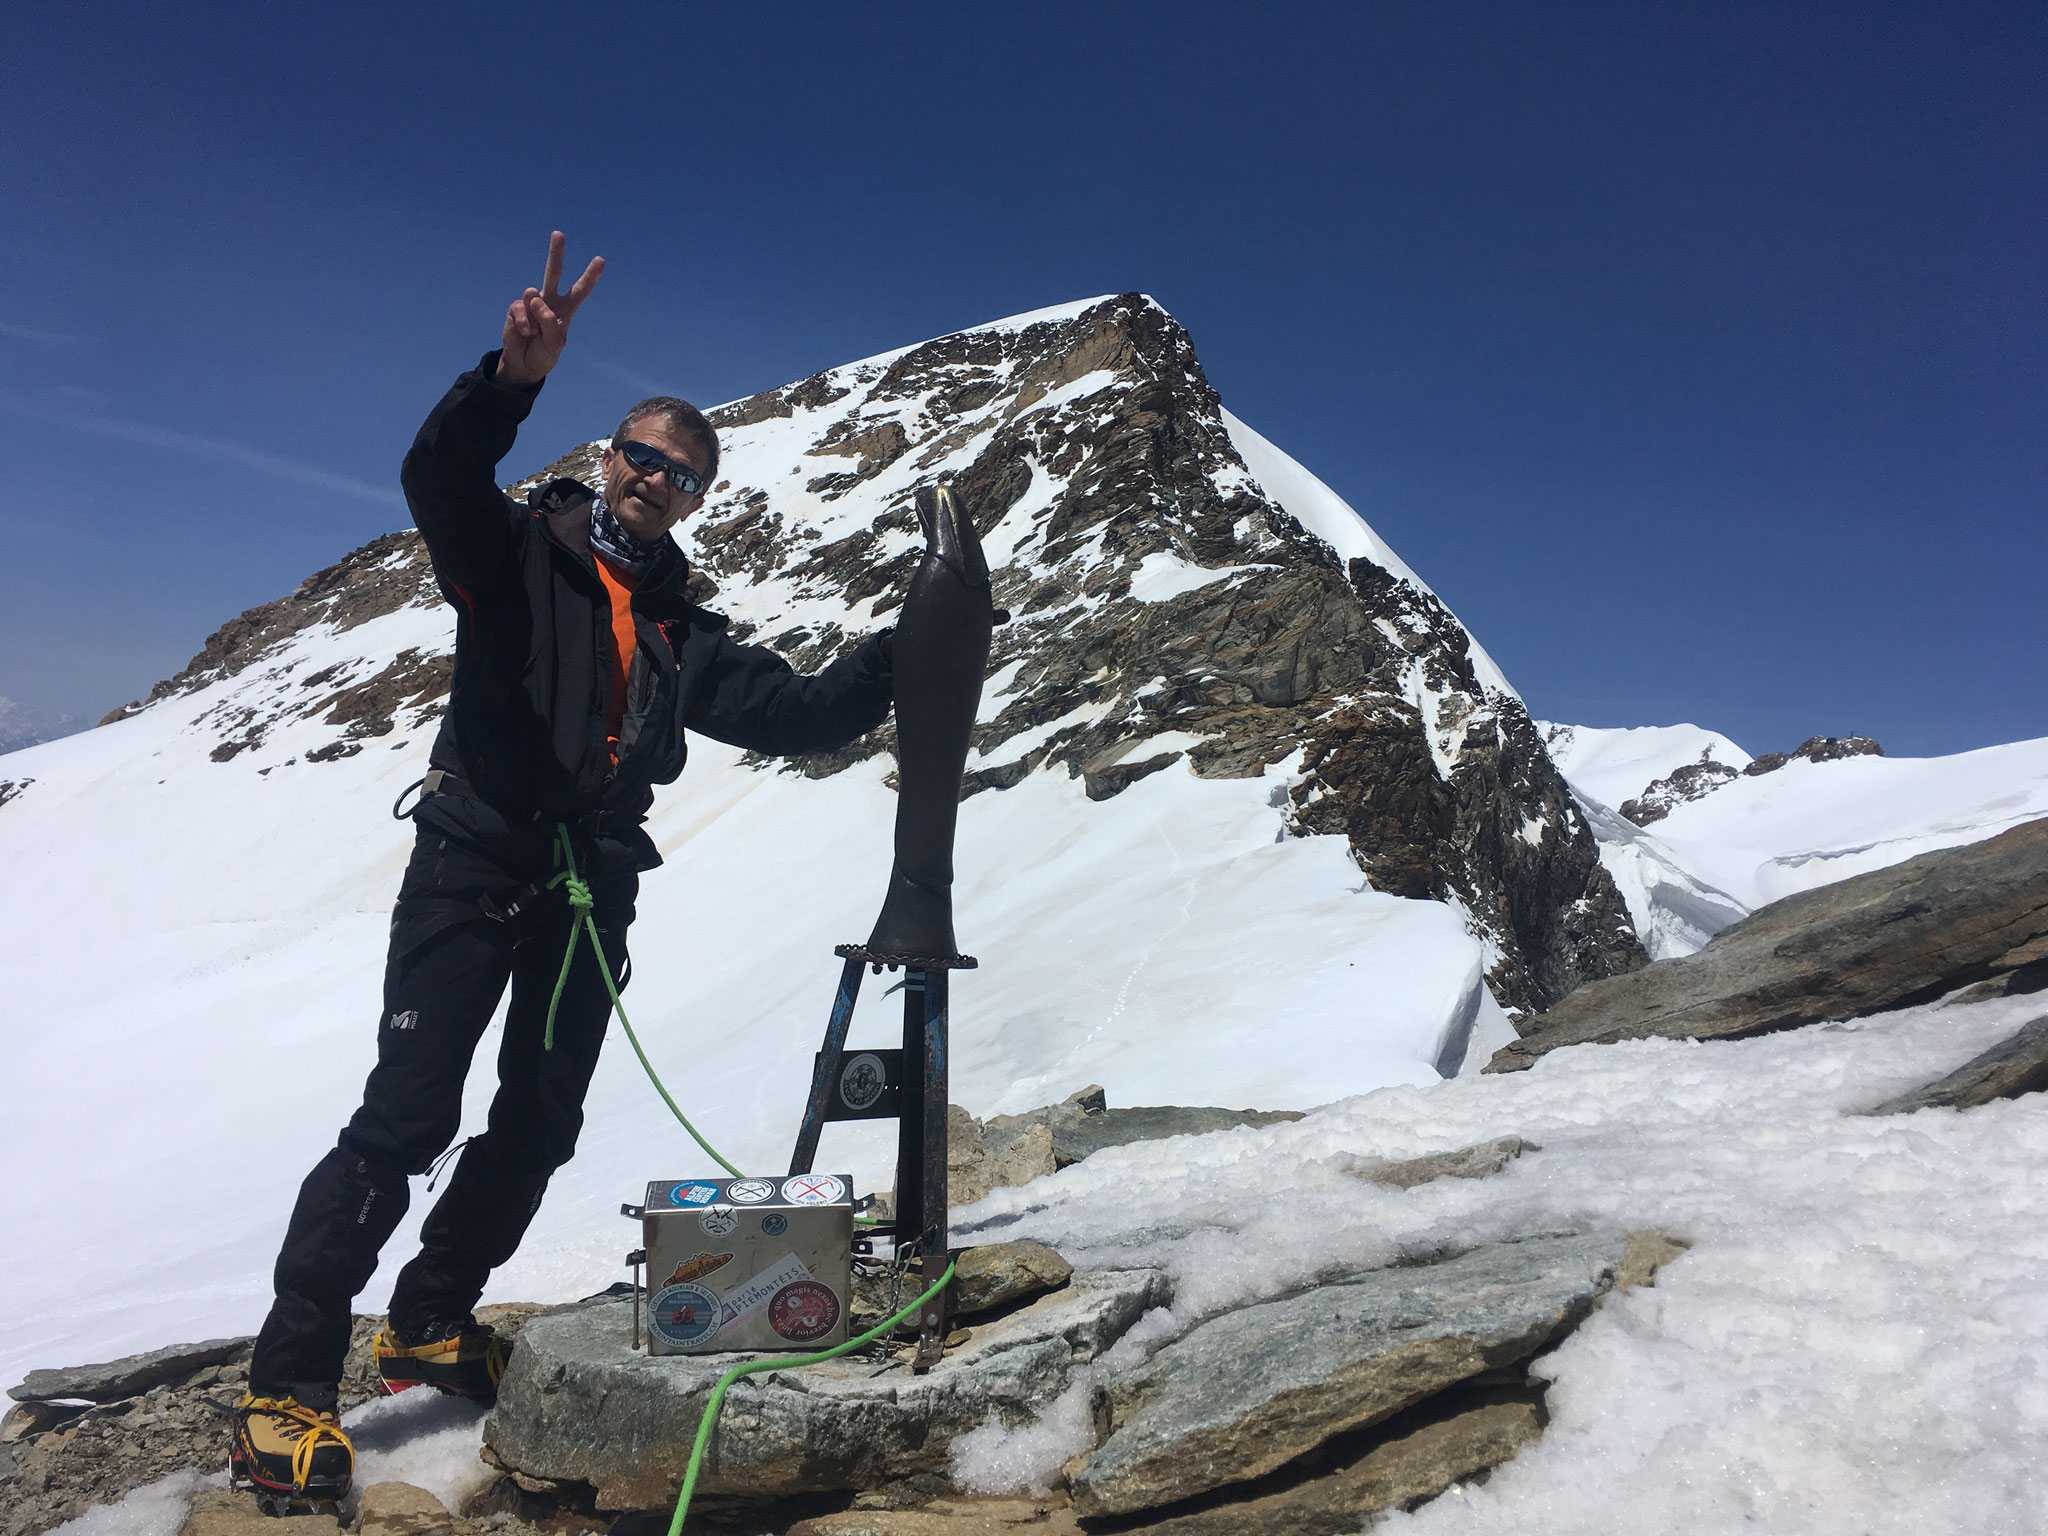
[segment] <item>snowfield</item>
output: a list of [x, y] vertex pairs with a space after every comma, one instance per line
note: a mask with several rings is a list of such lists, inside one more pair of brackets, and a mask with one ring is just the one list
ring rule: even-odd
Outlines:
[[1619, 816], [1618, 807], [1679, 766], [1709, 758], [1739, 769], [1753, 759], [1724, 736], [1692, 726], [1609, 729], [1538, 724], [1600, 843], [1603, 862], [1626, 898], [1634, 924], [1654, 959], [1693, 953], [1720, 928], [1785, 896], [1905, 861], [1922, 853], [1982, 840], [2048, 813], [2048, 737], [1937, 758], [1856, 757], [1821, 763], [1796, 759], [1767, 774], [1734, 779], [1641, 829]]
[[[1552, 1420], [1544, 1436], [1482, 1486], [1454, 1492], [1382, 1528], [1405, 1533], [1786, 1532], [1814, 1536], [2042, 1531], [2039, 1456], [2048, 1425], [2048, 1189], [2037, 1174], [2048, 1151], [2048, 1094], [1973, 1109], [1870, 1119], [1858, 1112], [1953, 1069], [2042, 1012], [2039, 997], [1909, 1011], [1741, 1042], [1589, 1045], [1547, 1055], [1529, 1072], [1379, 1090], [1290, 1124], [1112, 1149], [1025, 1188], [997, 1190], [959, 1218], [965, 1237], [1039, 1237], [1084, 1264], [1164, 1264], [1178, 1297], [1117, 1348], [1128, 1356], [1223, 1308], [1357, 1267], [1498, 1239], [1597, 1226], [1663, 1230], [1695, 1244], [1648, 1288], [1612, 1298], [1544, 1363]], [[982, 1431], [956, 1447], [956, 1470], [985, 1489], [1040, 1483], [1082, 1446], [1080, 1401], [1019, 1431]], [[1511, 1133], [1539, 1145], [1495, 1177], [1391, 1191], [1363, 1184], [1343, 1171], [1357, 1157], [1401, 1159]]]

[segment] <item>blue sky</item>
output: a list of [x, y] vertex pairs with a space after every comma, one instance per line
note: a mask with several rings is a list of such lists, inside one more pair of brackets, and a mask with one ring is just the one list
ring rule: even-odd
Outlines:
[[1149, 291], [1186, 324], [1226, 404], [1341, 491], [1461, 614], [1542, 716], [1605, 725], [1698, 721], [1762, 752], [1819, 732], [1875, 734], [1894, 755], [1945, 752], [2048, 733], [2048, 11], [2036, 4], [1432, 4], [101, 6], [12, 12], [0, 50], [0, 197], [11, 275], [0, 314], [0, 696], [94, 718], [179, 668], [218, 624], [404, 520], [395, 471], [417, 422], [452, 377], [493, 343], [505, 302], [537, 274], [550, 227], [612, 264], [506, 471], [509, 478], [606, 429], [630, 400], [660, 388], [711, 404], [965, 325], [1100, 292]]

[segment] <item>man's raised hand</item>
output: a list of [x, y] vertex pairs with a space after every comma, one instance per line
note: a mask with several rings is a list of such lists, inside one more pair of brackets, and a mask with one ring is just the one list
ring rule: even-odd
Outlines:
[[594, 257], [566, 295], [559, 291], [566, 237], [558, 230], [551, 235], [542, 288], [529, 288], [508, 307], [504, 326], [502, 350], [494, 381], [511, 388], [533, 387], [555, 366], [565, 345], [570, 321], [596, 284], [605, 266], [603, 257]]

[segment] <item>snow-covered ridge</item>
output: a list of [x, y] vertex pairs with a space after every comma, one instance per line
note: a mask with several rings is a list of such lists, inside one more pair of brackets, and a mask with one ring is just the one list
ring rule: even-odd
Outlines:
[[1549, 748], [1600, 840], [1602, 859], [1628, 903], [1636, 928], [1654, 957], [1691, 953], [1727, 923], [1787, 895], [1903, 861], [1924, 852], [1978, 841], [2048, 813], [2048, 737], [1925, 760], [1859, 755], [1836, 761], [1789, 761], [1765, 774], [1736, 774], [1696, 799], [1675, 805], [1648, 829], [1620, 817], [1617, 808], [1684, 765], [1704, 760], [1744, 769], [1753, 759], [1727, 737], [1693, 726], [1605, 729], [1544, 723]]

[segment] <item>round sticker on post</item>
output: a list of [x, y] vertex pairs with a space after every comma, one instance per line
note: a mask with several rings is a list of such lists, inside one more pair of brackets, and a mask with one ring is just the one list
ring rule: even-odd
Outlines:
[[845, 1186], [837, 1177], [829, 1175], [806, 1174], [791, 1177], [785, 1180], [782, 1186], [783, 1199], [789, 1203], [812, 1206], [836, 1203], [845, 1196]]
[[787, 1218], [780, 1213], [772, 1212], [762, 1216], [761, 1227], [764, 1234], [771, 1237], [779, 1236], [786, 1232], [788, 1225]]
[[736, 1204], [759, 1204], [774, 1198], [775, 1188], [771, 1181], [756, 1179], [742, 1179], [734, 1181], [726, 1187], [726, 1200]]
[[684, 1283], [666, 1286], [655, 1294], [650, 1304], [649, 1323], [651, 1330], [667, 1343], [681, 1348], [701, 1343], [717, 1333], [721, 1321], [719, 1300], [701, 1285]]
[[827, 1286], [812, 1280], [796, 1280], [784, 1286], [773, 1295], [768, 1306], [768, 1315], [771, 1326], [778, 1335], [794, 1342], [809, 1342], [822, 1338], [837, 1325], [841, 1310], [839, 1299]]
[[728, 1235], [735, 1231], [740, 1223], [738, 1213], [730, 1207], [714, 1207], [704, 1211], [699, 1218], [700, 1229], [708, 1236], [719, 1237]]
[[874, 1054], [864, 1053], [851, 1058], [842, 1070], [839, 1086], [840, 1098], [849, 1110], [860, 1112], [871, 1108], [881, 1097], [886, 1087], [886, 1072], [882, 1060]]

